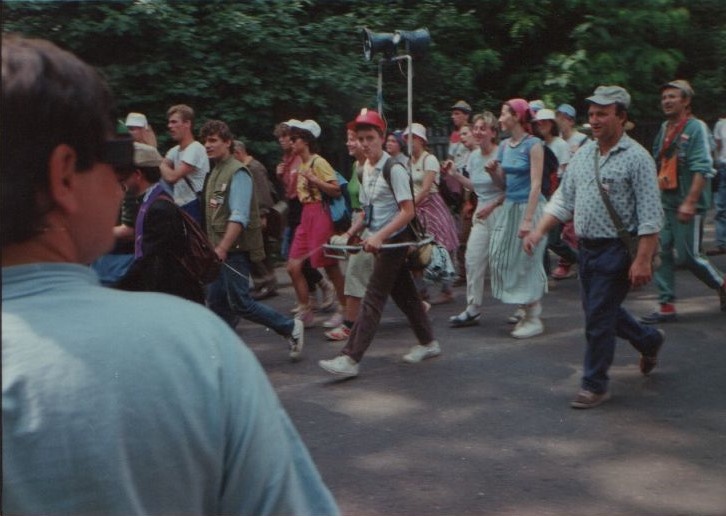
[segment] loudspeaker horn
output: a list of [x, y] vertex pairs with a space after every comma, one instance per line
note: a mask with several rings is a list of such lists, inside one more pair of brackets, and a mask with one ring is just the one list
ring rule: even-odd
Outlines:
[[395, 33], [395, 43], [404, 42], [405, 44], [406, 53], [413, 56], [421, 56], [426, 54], [431, 40], [430, 34], [427, 28], [420, 28], [412, 31], [398, 30]]
[[364, 46], [364, 56], [366, 60], [370, 61], [375, 53], [381, 53], [387, 58], [392, 57], [395, 53], [395, 45], [394, 41], [395, 35], [392, 33], [377, 33], [372, 31], [367, 28], [363, 28]]

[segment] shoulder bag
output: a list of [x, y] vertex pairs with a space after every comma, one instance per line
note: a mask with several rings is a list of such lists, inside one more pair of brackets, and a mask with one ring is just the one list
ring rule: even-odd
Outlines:
[[[623, 243], [628, 251], [630, 256], [631, 264], [637, 256], [640, 236], [631, 234], [624, 226], [621, 218], [614, 208], [607, 193], [601, 183], [599, 159], [597, 148], [595, 149], [594, 156], [596, 180], [601, 197], [611, 219], [616, 229], [618, 237]], [[651, 259], [651, 265], [654, 271], [660, 266], [660, 254], [658, 246]]]

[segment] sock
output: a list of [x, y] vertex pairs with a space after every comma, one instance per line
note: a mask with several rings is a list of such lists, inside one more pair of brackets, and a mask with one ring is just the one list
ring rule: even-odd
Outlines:
[[466, 309], [466, 313], [470, 316], [473, 317], [480, 313], [480, 309], [478, 305], [468, 305]]

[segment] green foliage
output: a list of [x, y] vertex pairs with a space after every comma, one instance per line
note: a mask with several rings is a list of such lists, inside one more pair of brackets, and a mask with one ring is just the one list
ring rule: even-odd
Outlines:
[[[134, 1], [40, 2], [17, 1], [3, 2], [3, 30], [50, 39], [100, 68], [115, 90], [121, 114], [131, 110], [146, 112], [166, 149], [165, 112], [173, 104], [186, 103], [196, 108], [199, 124], [216, 117], [227, 121], [235, 133], [247, 140], [252, 151], [271, 165], [278, 149], [271, 135], [275, 123], [291, 118], [316, 118], [323, 128], [322, 143], [326, 154], [341, 153], [345, 124], [363, 106], [375, 107], [378, 57], [367, 63], [362, 56], [362, 27], [381, 32], [428, 27], [433, 41], [428, 56], [414, 61], [414, 117], [426, 125], [442, 126], [448, 124], [448, 108], [456, 99], [465, 98], [477, 109], [498, 110], [502, 101], [512, 97], [541, 98], [552, 105], [566, 101], [583, 110], [583, 100], [600, 83], [618, 83], [631, 90], [634, 113], [640, 119], [660, 119], [657, 86], [677, 76], [690, 79], [697, 91], [696, 111], [710, 121], [721, 111], [726, 81], [726, 4], [721, 0], [638, 0], [457, 0], [324, 1], [320, 0], [186, 1], [138, 0]], [[392, 128], [406, 124], [406, 68], [387, 63], [383, 68], [385, 114]]]

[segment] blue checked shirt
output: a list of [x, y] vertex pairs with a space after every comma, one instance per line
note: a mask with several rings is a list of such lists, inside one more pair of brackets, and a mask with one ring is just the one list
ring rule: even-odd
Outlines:
[[545, 212], [564, 222], [574, 218], [575, 233], [582, 238], [617, 238], [617, 231], [604, 204], [596, 181], [594, 160], [597, 154], [600, 165], [600, 178], [613, 206], [627, 229], [640, 235], [654, 234], [660, 231], [663, 221], [663, 213], [654, 160], [643, 147], [624, 133], [618, 143], [604, 156], [600, 156], [597, 141], [590, 141], [575, 154], [570, 162], [559, 187], [545, 208]]

